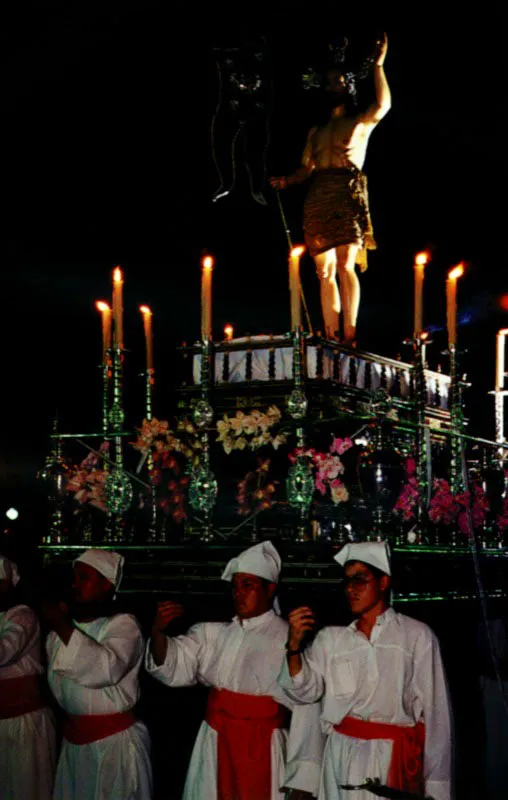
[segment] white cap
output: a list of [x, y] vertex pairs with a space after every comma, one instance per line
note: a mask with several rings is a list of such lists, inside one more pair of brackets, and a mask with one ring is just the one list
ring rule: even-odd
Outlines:
[[343, 567], [346, 562], [353, 561], [359, 561], [375, 567], [384, 573], [391, 576], [390, 556], [390, 550], [387, 542], [362, 542], [358, 543], [348, 543], [334, 556], [335, 560]]
[[115, 552], [98, 549], [89, 549], [75, 560], [74, 564], [79, 562], [84, 563], [94, 568], [102, 575], [118, 590], [123, 576], [123, 566], [125, 561], [124, 557]]
[[13, 586], [16, 586], [20, 579], [18, 571], [16, 564], [0, 554], [0, 580], [7, 580], [11, 582]]
[[265, 541], [246, 550], [238, 556], [229, 561], [222, 575], [222, 580], [232, 581], [233, 575], [240, 572], [255, 575], [274, 583], [278, 583], [281, 566], [281, 559], [276, 549], [270, 541]]

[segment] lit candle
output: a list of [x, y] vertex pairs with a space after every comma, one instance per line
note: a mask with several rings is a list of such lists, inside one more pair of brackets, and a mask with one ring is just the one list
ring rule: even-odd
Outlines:
[[113, 308], [114, 330], [114, 342], [116, 346], [123, 348], [123, 277], [121, 267], [116, 267], [113, 272]]
[[103, 353], [102, 360], [104, 365], [108, 363], [108, 352], [111, 347], [111, 308], [105, 301], [96, 301], [96, 307], [98, 311], [100, 311], [102, 318], [102, 331]]
[[302, 246], [293, 247], [290, 253], [289, 264], [289, 279], [290, 297], [291, 319], [291, 331], [301, 327], [301, 300], [300, 277], [300, 259], [306, 248]]
[[425, 267], [429, 260], [429, 253], [423, 252], [417, 255], [415, 260], [414, 269], [415, 274], [414, 279], [414, 338], [417, 339], [420, 337], [423, 330], [423, 288]]
[[139, 309], [143, 317], [146, 351], [146, 368], [147, 372], [153, 372], [153, 340], [152, 317], [152, 311], [148, 306], [144, 305], [139, 307]]
[[229, 324], [224, 327], [224, 333], [225, 339], [226, 341], [230, 341], [233, 339], [233, 335], [234, 331], [232, 325]]
[[505, 341], [508, 334], [508, 329], [501, 329], [497, 335], [496, 360], [496, 379], [495, 388], [496, 392], [503, 391], [504, 387], [506, 369], [505, 364]]
[[464, 266], [462, 263], [451, 269], [448, 275], [446, 290], [447, 300], [447, 313], [448, 341], [449, 347], [456, 345], [457, 341], [457, 281], [464, 273]]
[[210, 256], [207, 256], [202, 259], [201, 307], [201, 337], [203, 341], [209, 341], [212, 337], [212, 273], [214, 265], [214, 259]]

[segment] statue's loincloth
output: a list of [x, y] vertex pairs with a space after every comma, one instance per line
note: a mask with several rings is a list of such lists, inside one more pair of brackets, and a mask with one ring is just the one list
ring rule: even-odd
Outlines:
[[350, 167], [321, 170], [317, 171], [308, 192], [304, 207], [304, 228], [306, 245], [312, 257], [341, 245], [357, 244], [361, 247], [356, 260], [363, 272], [367, 267], [367, 249], [376, 249], [369, 209], [367, 179], [364, 173], [352, 165]]

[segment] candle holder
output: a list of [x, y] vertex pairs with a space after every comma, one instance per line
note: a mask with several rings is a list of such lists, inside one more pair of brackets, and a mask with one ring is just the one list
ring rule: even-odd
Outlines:
[[189, 503], [192, 509], [204, 515], [204, 525], [201, 535], [202, 542], [211, 542], [214, 538], [211, 525], [211, 518], [215, 505], [218, 492], [218, 482], [210, 467], [210, 449], [208, 428], [213, 423], [214, 413], [209, 401], [211, 377], [211, 360], [213, 356], [213, 344], [206, 338], [201, 344], [201, 399], [197, 401], [193, 410], [193, 420], [196, 426], [201, 432], [202, 454], [199, 464], [191, 470], [189, 488]]
[[424, 333], [404, 342], [413, 346], [413, 400], [415, 412], [416, 436], [416, 474], [418, 489], [418, 500], [416, 514], [416, 524], [413, 531], [415, 543], [420, 543], [426, 538], [427, 518], [427, 510], [430, 499], [430, 482], [429, 477], [430, 455], [430, 447], [426, 422], [427, 387], [425, 374], [426, 362], [426, 346], [432, 342], [428, 340], [428, 335]]
[[[303, 542], [307, 540], [307, 526], [309, 509], [312, 503], [314, 492], [314, 478], [311, 466], [305, 456], [300, 455], [290, 469], [286, 483], [286, 487], [289, 505], [298, 511], [297, 542]], [[293, 419], [300, 422], [306, 418], [308, 407], [308, 402], [304, 391], [303, 376], [303, 343], [301, 327], [297, 325], [291, 334], [293, 342], [293, 377], [294, 387], [287, 401], [288, 412]], [[296, 431], [297, 447], [301, 452], [305, 445], [305, 436], [303, 427], [299, 425]]]
[[134, 494], [131, 482], [123, 468], [122, 434], [125, 415], [123, 408], [123, 374], [122, 351], [120, 344], [116, 344], [113, 350], [113, 399], [108, 418], [113, 436], [115, 451], [114, 466], [105, 483], [105, 488], [106, 505], [111, 518], [106, 528], [106, 541], [117, 543], [122, 541], [124, 537], [124, 531], [123, 516], [131, 506]]
[[448, 351], [450, 363], [450, 418], [451, 428], [450, 447], [451, 451], [450, 468], [450, 482], [451, 494], [456, 495], [464, 492], [464, 482], [462, 472], [462, 446], [461, 435], [463, 431], [463, 416], [461, 390], [461, 384], [458, 371], [458, 351], [455, 344], [450, 344]]
[[44, 467], [38, 476], [46, 485], [51, 511], [48, 532], [43, 538], [43, 544], [51, 545], [62, 544], [64, 539], [64, 531], [63, 508], [68, 477], [68, 470], [62, 454], [62, 441], [58, 435], [58, 423], [54, 419], [53, 426], [53, 431], [51, 435], [52, 444], [50, 453], [46, 459]]

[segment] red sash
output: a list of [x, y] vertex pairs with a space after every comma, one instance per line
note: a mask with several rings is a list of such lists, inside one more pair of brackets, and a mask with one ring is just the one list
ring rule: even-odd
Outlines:
[[131, 710], [126, 712], [100, 715], [68, 715], [65, 722], [64, 729], [64, 736], [67, 741], [73, 744], [78, 745], [88, 744], [108, 737], [112, 735], [117, 734], [131, 727], [137, 721]]
[[218, 734], [218, 773], [217, 800], [265, 800], [271, 796], [271, 739], [273, 730], [285, 727], [288, 712], [271, 697], [242, 694], [223, 689], [210, 689], [205, 720]]
[[391, 788], [416, 794], [424, 794], [423, 765], [423, 754], [425, 738], [425, 727], [423, 723], [408, 727], [375, 722], [371, 722], [347, 716], [340, 724], [334, 726], [334, 730], [346, 736], [366, 740], [376, 739], [389, 740], [393, 742], [392, 753], [387, 785]]
[[0, 681], [0, 719], [7, 719], [17, 717], [44, 708], [46, 704], [41, 696], [39, 682], [40, 679], [38, 675], [30, 675], [21, 677], [2, 679]]

